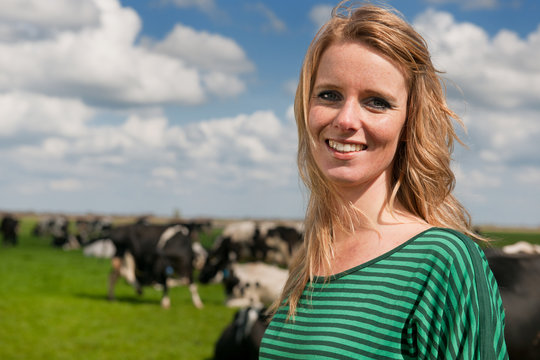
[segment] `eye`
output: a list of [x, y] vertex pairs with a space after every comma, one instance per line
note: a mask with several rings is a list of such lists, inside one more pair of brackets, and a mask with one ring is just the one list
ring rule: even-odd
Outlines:
[[375, 97], [370, 99], [366, 102], [367, 106], [368, 106], [376, 110], [381, 111], [386, 110], [391, 108], [391, 106], [389, 102], [382, 98], [378, 97]]
[[339, 101], [343, 98], [339, 92], [331, 90], [323, 90], [325, 91], [321, 91], [317, 94], [317, 98], [323, 100], [323, 101], [334, 102]]

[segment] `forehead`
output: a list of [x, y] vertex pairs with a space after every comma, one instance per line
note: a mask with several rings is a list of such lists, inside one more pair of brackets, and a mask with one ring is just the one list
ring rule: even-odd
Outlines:
[[323, 52], [316, 73], [316, 80], [315, 84], [340, 82], [342, 85], [363, 86], [374, 86], [385, 89], [392, 92], [398, 92], [407, 91], [405, 75], [399, 65], [389, 59], [373, 48], [361, 42], [340, 42], [331, 45]]

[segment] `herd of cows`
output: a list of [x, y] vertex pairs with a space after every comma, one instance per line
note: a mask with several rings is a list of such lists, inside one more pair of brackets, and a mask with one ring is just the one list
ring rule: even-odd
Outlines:
[[[265, 310], [278, 296], [288, 274], [287, 267], [295, 250], [302, 242], [303, 229], [300, 223], [257, 221], [239, 221], [226, 224], [210, 248], [202, 247], [199, 235], [213, 230], [215, 226], [211, 221], [177, 221], [165, 224], [150, 223], [143, 218], [128, 224], [117, 225], [104, 218], [75, 221], [76, 231], [70, 230], [67, 218], [58, 216], [41, 219], [33, 230], [35, 236], [50, 237], [52, 245], [66, 250], [82, 248], [85, 255], [111, 258], [111, 269], [108, 286], [108, 298], [113, 300], [118, 279], [123, 278], [134, 287], [137, 293], [141, 294], [144, 286], [154, 286], [163, 290], [161, 306], [165, 308], [172, 306], [168, 293], [171, 286], [185, 285], [189, 288], [194, 308], [204, 308], [203, 303], [198, 293], [197, 284], [222, 283], [226, 297], [226, 306], [239, 308], [233, 320], [224, 330], [215, 345], [215, 359], [257, 359], [259, 345], [268, 320]], [[506, 326], [505, 333], [510, 359], [540, 359], [540, 265], [540, 246], [521, 242], [498, 249], [492, 248], [484, 250], [491, 268], [498, 282], [506, 313]], [[1, 220], [0, 231], [4, 246], [17, 246], [18, 219], [6, 213]]]

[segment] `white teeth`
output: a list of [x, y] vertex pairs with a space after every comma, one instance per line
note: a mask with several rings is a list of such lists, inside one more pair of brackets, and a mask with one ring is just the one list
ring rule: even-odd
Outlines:
[[328, 142], [329, 146], [339, 152], [345, 153], [350, 152], [355, 152], [364, 150], [368, 147], [366, 145], [356, 144], [344, 144], [333, 140], [329, 140]]

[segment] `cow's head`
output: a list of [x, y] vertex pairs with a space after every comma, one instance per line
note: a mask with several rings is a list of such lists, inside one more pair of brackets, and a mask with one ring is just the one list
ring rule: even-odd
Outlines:
[[205, 263], [199, 275], [199, 282], [206, 284], [218, 274], [218, 272], [223, 270], [232, 262], [236, 260], [236, 256], [234, 252], [231, 251], [231, 239], [228, 237], [225, 238], [221, 237], [216, 240], [216, 244], [214, 248], [209, 253]]

